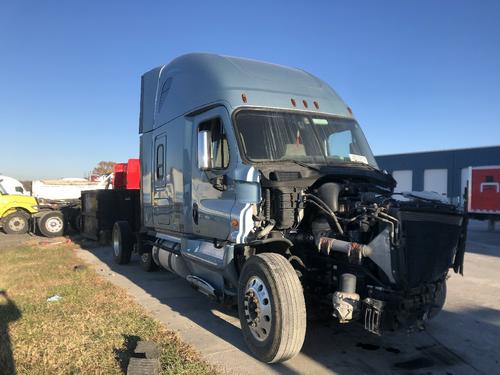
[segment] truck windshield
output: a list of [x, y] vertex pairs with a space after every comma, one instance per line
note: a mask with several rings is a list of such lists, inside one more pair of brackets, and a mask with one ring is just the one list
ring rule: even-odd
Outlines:
[[236, 130], [243, 152], [250, 161], [258, 162], [281, 161], [291, 160], [299, 162], [318, 164], [332, 164], [363, 163], [378, 168], [369, 146], [359, 126], [355, 120], [321, 115], [275, 111], [244, 110], [237, 113], [235, 124]]

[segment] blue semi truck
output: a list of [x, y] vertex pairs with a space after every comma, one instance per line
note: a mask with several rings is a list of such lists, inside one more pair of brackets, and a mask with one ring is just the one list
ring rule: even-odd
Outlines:
[[307, 316], [322, 311], [342, 323], [358, 323], [374, 334], [417, 325], [438, 313], [445, 302], [447, 271], [462, 272], [466, 222], [458, 207], [416, 195], [400, 199], [394, 195], [395, 179], [379, 169], [361, 129], [350, 109], [326, 83], [302, 70], [252, 60], [209, 54], [187, 54], [142, 75], [140, 123], [141, 191], [141, 219], [139, 232], [135, 234], [125, 220], [115, 223], [113, 230], [113, 250], [116, 263], [127, 263], [134, 249], [140, 254], [143, 268], [149, 271], [161, 266], [184, 278], [201, 292], [219, 301], [237, 304], [244, 339], [253, 354], [267, 363], [289, 360], [300, 351], [305, 337]]

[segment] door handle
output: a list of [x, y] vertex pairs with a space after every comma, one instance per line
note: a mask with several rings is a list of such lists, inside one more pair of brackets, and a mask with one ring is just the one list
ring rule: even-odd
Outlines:
[[199, 214], [198, 209], [198, 204], [195, 202], [192, 207], [192, 215], [194, 224], [198, 225]]

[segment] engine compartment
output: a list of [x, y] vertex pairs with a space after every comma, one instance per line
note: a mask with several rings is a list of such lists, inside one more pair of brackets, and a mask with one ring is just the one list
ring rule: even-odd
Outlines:
[[378, 334], [383, 330], [416, 325], [438, 313], [444, 303], [447, 273], [450, 267], [460, 272], [463, 259], [463, 214], [456, 206], [437, 200], [414, 196], [398, 197], [394, 195], [392, 186], [370, 178], [366, 174], [346, 176], [327, 173], [316, 174], [311, 171], [280, 171], [262, 171], [262, 201], [254, 218], [257, 224], [255, 235], [259, 240], [268, 240], [268, 246], [285, 241], [292, 244], [284, 254], [292, 264], [300, 278], [308, 306], [315, 309], [325, 309], [342, 322], [361, 321], [367, 330]]

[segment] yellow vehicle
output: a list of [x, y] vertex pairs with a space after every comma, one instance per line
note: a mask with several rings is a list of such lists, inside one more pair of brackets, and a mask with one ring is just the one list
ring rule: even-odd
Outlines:
[[0, 227], [8, 234], [23, 234], [29, 231], [35, 232], [37, 228], [44, 235], [48, 237], [54, 237], [62, 235], [64, 231], [64, 218], [61, 212], [56, 210], [42, 209], [39, 206], [36, 198], [20, 194], [8, 194], [0, 183]]

